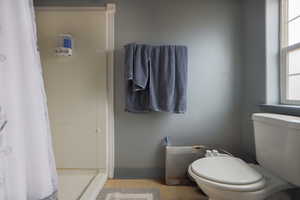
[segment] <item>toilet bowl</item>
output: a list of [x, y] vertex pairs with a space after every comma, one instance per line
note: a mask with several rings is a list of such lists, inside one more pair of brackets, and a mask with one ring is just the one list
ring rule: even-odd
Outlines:
[[217, 156], [217, 157], [202, 158], [192, 163], [189, 167], [188, 171], [197, 184], [209, 198], [209, 200], [262, 200], [275, 193], [284, 190], [294, 187], [294, 186], [275, 176], [260, 166], [259, 165], [249, 164], [238, 158], [234, 157]]

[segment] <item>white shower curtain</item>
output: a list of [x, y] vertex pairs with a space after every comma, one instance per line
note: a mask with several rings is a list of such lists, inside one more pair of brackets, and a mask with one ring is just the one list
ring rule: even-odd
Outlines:
[[57, 183], [57, 178], [52, 148], [47, 109], [39, 55], [37, 50], [36, 39], [35, 23], [32, 0], [0, 0], [0, 113], [0, 123], [7, 120], [7, 122], [0, 134], [0, 200], [43, 200], [56, 199]]

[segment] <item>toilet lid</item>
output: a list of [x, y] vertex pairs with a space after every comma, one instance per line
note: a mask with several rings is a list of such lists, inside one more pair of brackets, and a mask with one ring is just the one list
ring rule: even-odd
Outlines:
[[263, 176], [252, 168], [246, 163], [242, 160], [238, 158], [232, 157], [223, 157], [219, 156], [217, 157], [208, 157], [197, 160], [191, 164], [191, 168], [194, 173], [199, 176], [206, 179], [216, 182], [223, 183], [223, 184], [242, 185], [253, 184], [263, 179]]

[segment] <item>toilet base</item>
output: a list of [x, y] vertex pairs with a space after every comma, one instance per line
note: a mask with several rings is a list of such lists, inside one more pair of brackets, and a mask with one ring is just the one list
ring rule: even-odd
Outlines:
[[[271, 196], [264, 199], [262, 200], [292, 200], [292, 199], [288, 194], [287, 192], [283, 191], [281, 192], [279, 192], [275, 194], [271, 195]], [[222, 199], [210, 198], [207, 200], [224, 200]]]
[[266, 198], [266, 200], [292, 200], [292, 199], [288, 193], [284, 191], [280, 192], [279, 192], [270, 196], [271, 197]]

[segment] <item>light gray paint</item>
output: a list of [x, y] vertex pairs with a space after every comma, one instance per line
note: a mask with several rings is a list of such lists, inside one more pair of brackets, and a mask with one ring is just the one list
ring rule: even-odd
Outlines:
[[266, 103], [266, 43], [265, 34], [266, 36], [265, 27], [265, 1], [259, 0], [244, 0], [243, 5], [244, 16], [243, 17], [244, 26], [243, 33], [244, 31], [243, 46], [244, 44], [243, 53], [243, 70], [242, 115], [242, 144], [244, 153], [248, 156], [255, 157], [255, 150], [254, 137], [253, 124], [250, 116], [255, 112], [260, 112], [258, 105]]
[[243, 96], [242, 103], [243, 107], [242, 116], [243, 121], [242, 132], [242, 142], [243, 152], [249, 156], [255, 158], [255, 149], [253, 125], [251, 118], [251, 115], [256, 112], [273, 112], [289, 114], [291, 113], [290, 108], [270, 106], [261, 106], [262, 110], [261, 111], [259, 105], [266, 104], [278, 104], [280, 101], [280, 80], [279, 73], [280, 63], [279, 40], [279, 23], [280, 5], [279, 0], [244, 0], [243, 6], [244, 14], [244, 20], [243, 65]]
[[[164, 166], [164, 152], [161, 146], [161, 139], [166, 136], [170, 136], [175, 143], [181, 145], [208, 144], [222, 147], [234, 152], [238, 152], [240, 145], [240, 92], [241, 80], [240, 39], [241, 23], [240, 2], [235, 0], [189, 0], [188, 2], [180, 0], [154, 0], [150, 1], [132, 0], [118, 1], [116, 28], [116, 72], [115, 77], [116, 91], [115, 96], [116, 116], [116, 171], [118, 177], [152, 177], [161, 174]], [[137, 42], [153, 44], [174, 44], [187, 45], [189, 49], [189, 75], [188, 98], [188, 112], [184, 115], [180, 115], [164, 113], [134, 114], [124, 112], [124, 91], [123, 66], [124, 58], [123, 45], [130, 42]]]
[[[242, 51], [242, 28], [242, 4], [240, 0], [191, 0], [187, 1], [177, 0], [121, 0], [117, 2], [116, 28], [115, 81], [115, 126], [116, 176], [134, 178], [159, 177], [163, 174], [164, 162], [164, 150], [161, 145], [161, 139], [169, 135], [175, 144], [182, 145], [206, 144], [224, 148], [234, 153], [240, 152], [241, 132], [241, 122], [240, 118], [241, 110], [242, 63], [241, 59]], [[124, 56], [123, 45], [130, 42], [137, 42], [153, 44], [172, 44], [187, 45], [189, 49], [189, 74], [188, 97], [188, 112], [184, 115], [161, 113], [133, 114], [124, 112]], [[96, 5], [101, 4], [105, 1], [63, 1], [37, 0], [38, 5], [72, 6], [77, 5]]]
[[280, 28], [280, 5], [279, 0], [266, 0], [265, 20], [266, 38], [266, 103], [271, 104], [278, 104], [280, 101], [280, 49], [279, 51], [280, 45], [280, 36], [279, 32]]

